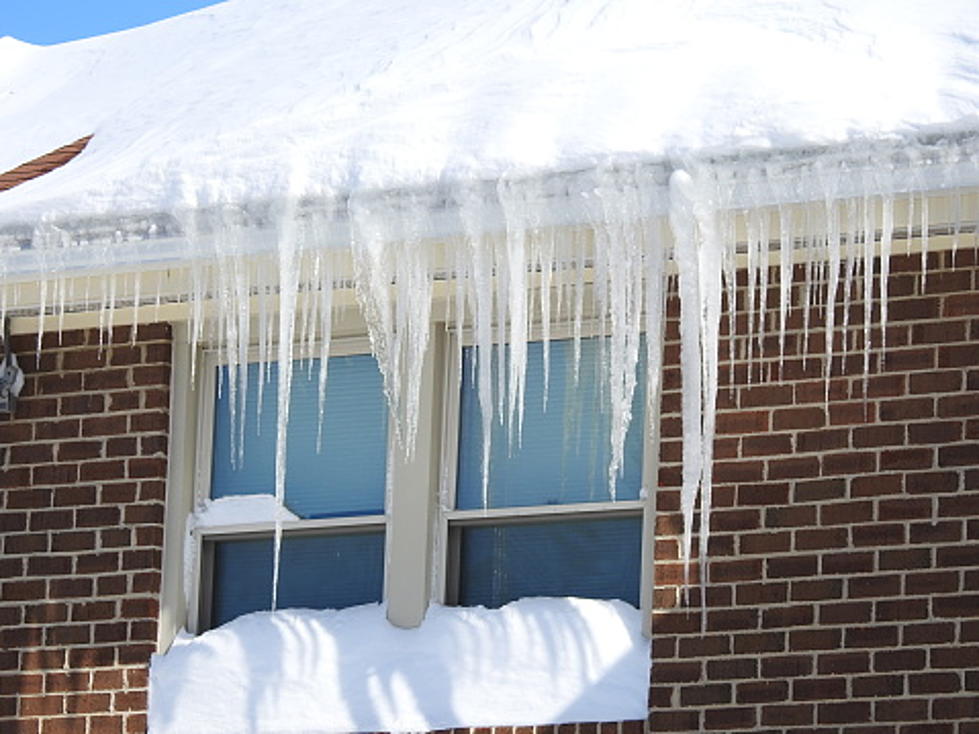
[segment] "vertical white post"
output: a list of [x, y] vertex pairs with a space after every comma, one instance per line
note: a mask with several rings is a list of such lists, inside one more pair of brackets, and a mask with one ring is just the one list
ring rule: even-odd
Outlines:
[[397, 446], [391, 453], [391, 488], [386, 541], [387, 566], [385, 576], [385, 594], [388, 620], [397, 627], [409, 628], [418, 626], [424, 618], [430, 596], [430, 575], [432, 544], [436, 510], [435, 500], [439, 476], [439, 454], [441, 403], [439, 391], [445, 335], [443, 329], [433, 328], [423, 367], [418, 430], [414, 454], [410, 461]]
[[191, 378], [191, 346], [188, 342], [188, 326], [185, 321], [172, 325], [172, 352], [170, 398], [170, 415], [164, 527], [160, 614], [157, 643], [158, 652], [166, 652], [187, 617], [187, 602], [184, 591], [184, 544], [187, 540], [185, 530], [186, 519], [192, 508], [196, 435], [195, 405], [197, 398]]

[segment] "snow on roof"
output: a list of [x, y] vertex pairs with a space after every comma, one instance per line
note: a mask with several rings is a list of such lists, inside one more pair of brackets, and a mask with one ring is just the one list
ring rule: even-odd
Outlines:
[[705, 2], [629, 0], [521, 0], [504, 4], [470, 0], [430, 0], [424, 3], [388, 0], [233, 0], [133, 30], [47, 47], [31, 46], [7, 37], [0, 39], [0, 172], [93, 132], [96, 138], [72, 164], [0, 196], [0, 221], [34, 221], [43, 215], [84, 215], [154, 211], [274, 198], [287, 193], [316, 194], [417, 185], [476, 177], [493, 180], [506, 173], [569, 169], [617, 157], [680, 156], [698, 152], [781, 148], [943, 131], [975, 130], [979, 124], [979, 18], [968, 0], [932, 4], [870, 0], [839, 5], [768, 0]]

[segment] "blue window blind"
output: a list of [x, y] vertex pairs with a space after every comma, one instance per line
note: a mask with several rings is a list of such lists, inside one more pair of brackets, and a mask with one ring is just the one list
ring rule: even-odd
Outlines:
[[[384, 531], [379, 529], [363, 532], [284, 536], [281, 547], [278, 604], [279, 608], [341, 608], [369, 602], [379, 602], [382, 596], [384, 557]], [[216, 627], [246, 613], [270, 609], [273, 572], [273, 539], [268, 537], [253, 539], [239, 539], [214, 542], [214, 549], [211, 624]]]
[[[528, 343], [524, 417], [521, 445], [509, 444], [507, 428], [495, 416], [492, 429], [488, 497], [489, 508], [573, 503], [611, 500], [608, 484], [610, 413], [606, 387], [601, 374], [602, 344], [599, 338], [582, 339], [579, 376], [575, 385], [572, 340], [555, 340], [550, 343], [550, 367], [547, 410], [544, 405], [543, 343]], [[473, 363], [477, 356], [475, 348], [464, 349], [461, 397], [456, 507], [461, 510], [482, 508], [482, 423]], [[644, 363], [640, 363], [632, 408], [633, 418], [626, 438], [623, 471], [617, 479], [616, 498], [621, 500], [638, 499], [641, 485], [643, 408], [645, 402]], [[493, 362], [494, 382], [497, 365]]]
[[[302, 519], [384, 513], [387, 442], [387, 406], [383, 393], [382, 378], [372, 355], [330, 357], [321, 450], [317, 453], [318, 409], [318, 360], [314, 360], [310, 371], [304, 361], [295, 362], [287, 440], [286, 505]], [[227, 388], [216, 399], [215, 410], [211, 497], [274, 492], [277, 388], [278, 367], [275, 363], [267, 365], [268, 379], [262, 398], [261, 415], [258, 419], [258, 364], [248, 366], [246, 411], [244, 417], [244, 461], [236, 466], [232, 461], [232, 432]], [[227, 386], [227, 368], [223, 367], [222, 383]]]
[[636, 516], [529, 522], [461, 527], [458, 602], [466, 606], [498, 607], [522, 597], [535, 596], [571, 596], [606, 599], [619, 598], [638, 607], [641, 551], [641, 518]]

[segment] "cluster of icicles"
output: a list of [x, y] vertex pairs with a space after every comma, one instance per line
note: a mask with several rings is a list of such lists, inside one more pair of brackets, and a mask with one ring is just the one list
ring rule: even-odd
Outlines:
[[[689, 565], [696, 504], [701, 506], [700, 561], [705, 564], [710, 520], [713, 448], [719, 359], [757, 359], [766, 333], [770, 274], [778, 274], [778, 352], [784, 349], [794, 262], [805, 262], [802, 314], [808, 343], [810, 304], [824, 306], [826, 335], [823, 362], [828, 389], [835, 329], [844, 329], [843, 348], [848, 348], [850, 298], [872, 296], [875, 256], [880, 255], [880, 335], [886, 334], [889, 259], [895, 235], [920, 237], [923, 266], [929, 245], [929, 192], [947, 190], [954, 201], [951, 229], [957, 240], [964, 231], [960, 222], [976, 220], [958, 186], [963, 166], [976, 171], [974, 155], [952, 147], [895, 156], [892, 151], [854, 156], [691, 162], [677, 166], [623, 165], [599, 167], [563, 179], [510, 179], [453, 186], [450, 191], [352, 194], [339, 206], [311, 208], [300, 197], [266, 213], [261, 226], [239, 206], [178, 217], [193, 252], [190, 293], [145, 295], [153, 287], [136, 274], [96, 277], [90, 294], [69, 293], [65, 272], [42, 284], [40, 310], [62, 314], [71, 301], [94, 300], [110, 329], [119, 289], [133, 293], [132, 306], [176, 298], [189, 304], [191, 341], [220, 344], [230, 375], [226, 385], [232, 412], [244, 410], [247, 365], [257, 344], [263, 390], [267, 364], [277, 359], [279, 369], [275, 495], [281, 504], [284, 498], [286, 433], [294, 357], [317, 356], [321, 414], [324, 403], [336, 289], [354, 285], [383, 378], [399, 446], [410, 456], [417, 432], [423, 359], [431, 334], [434, 287], [444, 288], [447, 327], [470, 332], [478, 360], [477, 387], [483, 425], [484, 498], [492, 421], [504, 421], [517, 443], [521, 430], [528, 340], [543, 339], [545, 381], [552, 323], [571, 323], [576, 345], [584, 328], [604, 336], [604, 371], [611, 414], [609, 487], [621, 468], [636, 381], [645, 378], [650, 435], [657, 435], [666, 296], [674, 277], [680, 300], [683, 451], [681, 503], [684, 526], [681, 555]], [[747, 333], [730, 340], [730, 353], [718, 354], [723, 300], [735, 304], [736, 269], [747, 266]], [[33, 246], [51, 252], [64, 245], [64, 232], [39, 229]], [[864, 373], [869, 371], [872, 346], [870, 308], [861, 329]], [[509, 344], [509, 356], [495, 378], [489, 367], [493, 350]], [[338, 247], [334, 234], [340, 209], [349, 239]], [[447, 236], [433, 236], [433, 219], [451, 219]], [[843, 298], [843, 324], [836, 324], [834, 303]], [[237, 450], [242, 451], [244, 420], [238, 420]], [[728, 308], [729, 330], [734, 334], [735, 311]], [[902, 222], [895, 221], [895, 200], [901, 202]], [[281, 525], [276, 527], [276, 579]], [[256, 237], [265, 241], [265, 251], [255, 254]], [[0, 309], [10, 308], [6, 286]]]

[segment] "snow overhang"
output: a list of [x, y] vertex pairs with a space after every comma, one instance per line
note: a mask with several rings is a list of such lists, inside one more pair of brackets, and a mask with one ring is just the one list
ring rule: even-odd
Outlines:
[[[205, 263], [222, 255], [222, 233], [234, 227], [237, 253], [242, 256], [275, 254], [283, 215], [287, 208], [299, 219], [316, 219], [320, 238], [317, 247], [347, 250], [356, 237], [352, 223], [358, 217], [389, 220], [394, 239], [402, 227], [404, 237], [446, 241], [466, 236], [463, 209], [477, 204], [484, 233], [504, 233], [513, 226], [506, 211], [509, 190], [521, 190], [534, 208], [528, 215], [536, 228], [591, 227], [602, 217], [601, 191], [607, 186], [640, 188], [647, 218], [665, 217], [669, 208], [669, 176], [678, 169], [691, 170], [714, 179], [724, 193], [724, 200], [710, 202], [711, 207], [741, 211], [857, 197], [926, 195], [941, 197], [951, 192], [979, 188], [979, 131], [786, 150], [704, 154], [673, 158], [612, 157], [597, 165], [528, 176], [502, 175], [494, 180], [439, 182], [424, 187], [352, 191], [327, 198], [304, 196], [295, 201], [251, 201], [193, 209], [76, 217], [46, 216], [43, 221], [0, 225], [0, 247], [4, 252], [2, 276], [6, 282], [29, 281], [45, 273], [66, 276], [111, 272], [130, 272], [185, 267], [194, 262]], [[84, 148], [87, 137], [42, 158], [46, 165], [59, 156], [68, 160]], [[939, 218], [932, 222], [938, 233], [951, 224]], [[959, 227], [972, 228], [975, 222], [958, 222]]]

